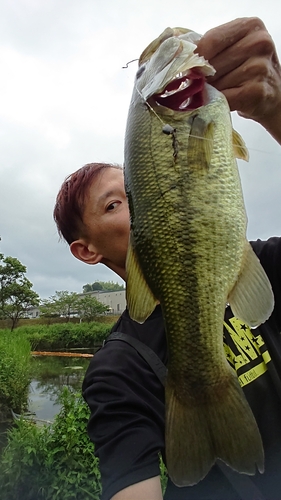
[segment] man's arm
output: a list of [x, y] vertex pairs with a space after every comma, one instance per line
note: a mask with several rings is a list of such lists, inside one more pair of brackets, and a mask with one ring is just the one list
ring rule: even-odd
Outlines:
[[216, 68], [216, 74], [208, 79], [209, 83], [224, 93], [229, 103], [231, 111], [237, 110], [240, 115], [246, 118], [250, 118], [258, 122], [281, 144], [281, 68], [273, 41], [261, 20], [257, 18], [242, 18], [230, 22], [208, 31], [198, 43], [198, 52], [206, 58]]
[[156, 476], [146, 480], [139, 482], [128, 487], [120, 491], [113, 496], [111, 500], [163, 500], [161, 485], [160, 480], [160, 476]]

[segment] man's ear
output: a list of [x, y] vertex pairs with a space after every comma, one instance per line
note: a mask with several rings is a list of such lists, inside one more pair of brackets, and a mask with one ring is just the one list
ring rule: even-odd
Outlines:
[[70, 244], [70, 250], [71, 252], [77, 259], [82, 261], [88, 264], [96, 264], [102, 261], [103, 256], [95, 251], [95, 249], [92, 244], [88, 244], [82, 239], [78, 239], [80, 240], [76, 240]]

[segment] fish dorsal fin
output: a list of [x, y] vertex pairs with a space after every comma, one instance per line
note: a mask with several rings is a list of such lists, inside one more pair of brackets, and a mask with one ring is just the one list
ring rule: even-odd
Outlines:
[[274, 305], [274, 298], [270, 282], [258, 258], [254, 252], [249, 242], [245, 243], [243, 266], [238, 279], [233, 289], [229, 294], [228, 301], [231, 307], [233, 314], [248, 325], [253, 328], [258, 326], [266, 321], [272, 313]]
[[192, 123], [189, 137], [188, 148], [188, 157], [189, 165], [193, 164], [197, 169], [201, 166], [208, 170], [210, 165], [213, 151], [214, 129], [214, 121], [208, 121], [199, 116], [195, 116], [192, 120]]
[[155, 298], [146, 282], [138, 262], [137, 257], [130, 241], [127, 255], [126, 264], [127, 277], [126, 292], [127, 305], [130, 317], [137, 322], [142, 323], [149, 317], [155, 308], [158, 302], [156, 298]]
[[243, 139], [239, 133], [233, 129], [232, 133], [232, 137], [234, 154], [237, 159], [242, 159], [246, 161], [249, 161], [249, 155], [248, 150], [245, 143]]

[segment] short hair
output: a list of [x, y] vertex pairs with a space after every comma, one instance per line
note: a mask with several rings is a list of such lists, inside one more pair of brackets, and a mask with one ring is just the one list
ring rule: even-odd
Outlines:
[[53, 215], [60, 237], [62, 237], [67, 241], [69, 245], [85, 233], [85, 228], [83, 220], [86, 199], [93, 181], [98, 176], [100, 172], [107, 168], [113, 168], [122, 169], [121, 165], [102, 163], [88, 163], [67, 177], [64, 181], [57, 196], [55, 205]]

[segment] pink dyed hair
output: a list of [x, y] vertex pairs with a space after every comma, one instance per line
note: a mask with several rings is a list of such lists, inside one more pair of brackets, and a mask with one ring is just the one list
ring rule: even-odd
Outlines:
[[77, 239], [84, 235], [85, 231], [83, 219], [86, 199], [93, 181], [99, 176], [100, 172], [107, 168], [114, 168], [121, 169], [122, 166], [104, 163], [90, 163], [85, 165], [67, 177], [64, 181], [57, 196], [53, 214], [56, 225], [60, 236], [62, 237], [70, 244]]

